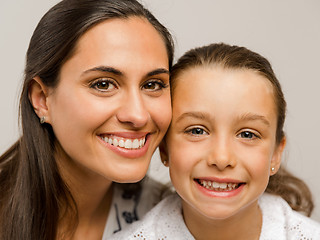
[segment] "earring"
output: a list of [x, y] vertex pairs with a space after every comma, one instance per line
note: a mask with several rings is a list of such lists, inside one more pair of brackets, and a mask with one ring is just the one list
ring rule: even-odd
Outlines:
[[43, 115], [40, 119], [40, 124], [41, 124], [45, 123], [46, 117], [44, 116]]
[[168, 166], [168, 164], [167, 160], [163, 160], [162, 163], [163, 161], [164, 166]]
[[272, 166], [271, 171], [274, 172], [275, 170], [274, 166], [273, 168]]

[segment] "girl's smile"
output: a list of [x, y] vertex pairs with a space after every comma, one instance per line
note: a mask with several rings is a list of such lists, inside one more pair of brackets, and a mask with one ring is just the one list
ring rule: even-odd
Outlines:
[[238, 180], [230, 179], [218, 179], [210, 177], [206, 177], [202, 178], [198, 178], [194, 179], [195, 184], [196, 184], [200, 191], [202, 191], [202, 192], [210, 197], [221, 197], [223, 198], [232, 197], [240, 193], [245, 183]]

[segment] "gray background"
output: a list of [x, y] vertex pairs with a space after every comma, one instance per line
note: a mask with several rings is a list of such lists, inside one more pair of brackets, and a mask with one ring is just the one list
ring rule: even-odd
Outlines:
[[[320, 221], [320, 159], [319, 155], [320, 145], [320, 107], [319, 80], [320, 59], [320, 0], [264, 0], [223, 0], [142, 0], [146, 7], [150, 9], [161, 22], [169, 28], [176, 40], [176, 57], [181, 56], [187, 49], [215, 42], [223, 42], [245, 46], [267, 57], [272, 64], [276, 73], [282, 84], [288, 105], [288, 114], [285, 128], [288, 138], [288, 143], [284, 158], [284, 164], [294, 173], [307, 182], [313, 193], [316, 206], [312, 218]], [[25, 53], [32, 33], [37, 23], [45, 12], [58, 1], [54, 0], [1, 0], [0, 5], [0, 65], [1, 69], [0, 106], [1, 115], [0, 128], [0, 153], [4, 152], [17, 138], [19, 134], [17, 119], [18, 96], [24, 67]], [[153, 160], [149, 174], [164, 182], [168, 181], [167, 169], [160, 164], [158, 153], [156, 153]]]

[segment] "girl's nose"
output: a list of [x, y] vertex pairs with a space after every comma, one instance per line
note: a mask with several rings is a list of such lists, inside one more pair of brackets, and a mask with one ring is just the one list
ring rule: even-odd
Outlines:
[[222, 137], [218, 138], [218, 136], [213, 142], [209, 151], [207, 158], [207, 164], [211, 166], [215, 166], [217, 169], [221, 171], [227, 168], [232, 168], [236, 166], [236, 160], [233, 147], [232, 146], [231, 140], [227, 139], [227, 137]]
[[121, 105], [116, 114], [119, 121], [123, 123], [129, 124], [136, 128], [140, 128], [144, 127], [147, 123], [149, 118], [149, 112], [146, 106], [146, 104], [141, 94], [138, 89], [137, 91], [132, 91], [126, 94]]

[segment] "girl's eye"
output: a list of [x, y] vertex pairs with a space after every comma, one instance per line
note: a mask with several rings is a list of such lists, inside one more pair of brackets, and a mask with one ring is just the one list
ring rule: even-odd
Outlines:
[[244, 131], [240, 133], [239, 132], [238, 136], [245, 139], [251, 139], [260, 138], [259, 136], [249, 131]]
[[168, 87], [169, 86], [165, 84], [161, 81], [152, 80], [152, 81], [147, 82], [141, 87], [144, 89], [148, 91], [158, 91], [163, 89], [164, 88]]
[[204, 129], [200, 128], [196, 127], [198, 128], [193, 128], [186, 131], [188, 133], [192, 135], [198, 136], [201, 135], [206, 135], [208, 134]]
[[90, 87], [100, 91], [106, 92], [104, 91], [111, 91], [116, 88], [116, 86], [114, 82], [110, 80], [102, 79], [100, 79], [96, 81], [91, 84]]

